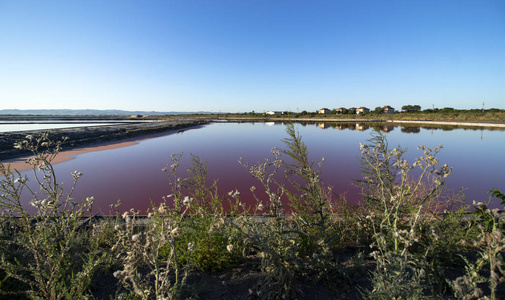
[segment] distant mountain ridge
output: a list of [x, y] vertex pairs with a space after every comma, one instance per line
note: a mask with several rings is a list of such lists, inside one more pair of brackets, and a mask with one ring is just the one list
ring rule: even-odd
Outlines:
[[0, 115], [42, 115], [65, 116], [119, 116], [142, 115], [168, 115], [191, 114], [207, 114], [211, 112], [200, 111], [196, 112], [175, 112], [141, 111], [110, 110], [106, 110], [84, 109], [80, 110], [72, 109], [35, 109], [31, 110], [11, 109], [0, 109]]

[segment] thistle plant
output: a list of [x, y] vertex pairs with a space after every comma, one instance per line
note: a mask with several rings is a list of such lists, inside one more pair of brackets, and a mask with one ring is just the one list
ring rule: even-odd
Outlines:
[[[184, 231], [183, 226], [183, 220], [190, 207], [190, 199], [183, 196], [182, 180], [177, 173], [183, 153], [171, 155], [172, 164], [162, 169], [171, 181], [171, 194], [164, 197], [162, 203], [151, 208], [145, 218], [139, 218], [139, 212], [133, 209], [122, 214], [123, 223], [115, 226], [118, 238], [112, 249], [121, 265], [120, 269], [114, 272], [114, 276], [119, 279], [121, 284], [118, 291], [121, 297], [130, 297], [145, 299], [171, 299], [179, 297], [191, 267], [189, 260], [195, 247], [193, 241], [185, 244], [183, 248], [179, 247], [179, 238]], [[187, 264], [180, 263], [181, 255], [185, 255], [188, 259]], [[122, 291], [127, 290], [126, 296]]]
[[[45, 134], [37, 138], [28, 135], [25, 140], [15, 144], [16, 148], [29, 150], [34, 155], [26, 161], [32, 167], [33, 179], [40, 191], [35, 190], [30, 184], [28, 176], [22, 175], [16, 170], [11, 170], [10, 165], [0, 164], [0, 172], [3, 178], [0, 182], [0, 208], [3, 222], [10, 224], [10, 234], [1, 239], [2, 248], [0, 268], [11, 278], [26, 285], [26, 290], [11, 291], [11, 293], [23, 293], [34, 299], [76, 299], [86, 297], [92, 276], [103, 257], [95, 243], [83, 243], [80, 237], [85, 233], [81, 232], [83, 217], [91, 214], [94, 198], [90, 197], [78, 201], [71, 197], [77, 182], [82, 174], [76, 171], [72, 174], [74, 181], [72, 186], [66, 191], [57, 179], [52, 162], [61, 149], [62, 141], [54, 142]], [[29, 204], [36, 208], [32, 215], [22, 200], [25, 195], [31, 197]]]
[[[497, 299], [497, 287], [505, 281], [505, 269], [503, 266], [505, 258], [505, 225], [503, 212], [498, 209], [489, 209], [486, 204], [479, 202], [474, 202], [475, 209], [473, 213], [477, 218], [477, 227], [479, 230], [479, 234], [473, 246], [478, 249], [478, 257], [474, 263], [465, 258], [466, 264], [466, 274], [451, 282], [454, 292], [456, 296], [465, 299], [476, 299], [482, 297], [485, 293], [479, 286], [480, 283], [488, 282], [489, 292], [489, 299]], [[501, 203], [505, 207], [505, 195], [500, 191], [496, 189], [489, 190], [492, 196], [502, 200]], [[487, 277], [484, 273], [488, 273]]]
[[187, 218], [181, 218], [180, 228], [183, 230], [176, 244], [179, 250], [181, 263], [189, 263], [190, 259], [184, 250], [187, 243], [194, 243], [194, 248], [191, 254], [191, 262], [204, 271], [217, 271], [234, 265], [240, 257], [239, 232], [231, 224], [235, 215], [241, 211], [244, 212], [245, 207], [240, 201], [240, 192], [236, 190], [231, 191], [226, 195], [221, 195], [218, 190], [217, 179], [208, 184], [207, 165], [198, 156], [191, 154], [191, 165], [187, 170], [188, 176], [184, 178], [179, 177], [177, 170], [180, 164], [181, 155], [173, 156], [172, 165], [164, 169], [168, 176], [173, 192], [170, 197], [174, 204], [175, 213], [183, 207]]
[[[319, 174], [319, 170], [322, 162], [318, 164], [309, 160], [307, 148], [292, 124], [287, 124], [286, 131], [289, 137], [283, 140], [287, 149], [272, 149], [273, 159], [251, 166], [241, 163], [263, 186], [266, 194], [265, 199], [255, 193], [255, 188], [251, 189], [257, 202], [256, 211], [261, 212], [267, 217], [265, 222], [259, 223], [253, 218], [248, 218], [244, 216], [241, 220], [241, 228], [248, 239], [253, 241], [262, 257], [262, 269], [265, 273], [265, 277], [259, 282], [259, 293], [267, 299], [295, 297], [299, 292], [295, 284], [297, 276], [305, 272], [311, 272], [317, 277], [323, 274], [327, 275], [332, 274], [336, 265], [330, 250], [331, 243], [335, 238], [331, 229], [331, 212], [330, 208], [331, 198], [331, 190], [323, 184]], [[282, 204], [282, 198], [285, 194], [288, 205]], [[282, 213], [287, 209], [292, 212], [288, 217]], [[282, 159], [282, 155], [287, 156], [287, 160]]]
[[[451, 170], [447, 165], [437, 168], [439, 161], [435, 158], [442, 146], [436, 148], [432, 150], [424, 146], [417, 148], [422, 150], [424, 155], [411, 164], [403, 158], [406, 150], [399, 148], [389, 149], [386, 137], [378, 132], [371, 140], [372, 144], [366, 145], [361, 144], [361, 150], [364, 178], [358, 182], [361, 187], [368, 214], [364, 220], [372, 231], [371, 243], [370, 247], [374, 250], [371, 254], [376, 262], [376, 269], [372, 274], [373, 289], [363, 294], [368, 298], [380, 298], [395, 297], [418, 298], [423, 294], [423, 283], [425, 260], [432, 247], [427, 247], [420, 259], [412, 254], [412, 247], [419, 242], [423, 225], [427, 219], [431, 204], [438, 199], [443, 187], [445, 178], [450, 174]], [[411, 174], [415, 168], [420, 168], [416, 177]]]
[[297, 133], [292, 124], [288, 124], [286, 131], [289, 137], [282, 140], [288, 149], [281, 150], [282, 153], [288, 156], [291, 160], [283, 160], [283, 166], [285, 167], [289, 182], [294, 188], [286, 191], [290, 205], [293, 209], [293, 215], [298, 227], [304, 234], [305, 238], [308, 238], [309, 243], [313, 245], [322, 245], [329, 246], [334, 238], [330, 229], [332, 216], [331, 214], [332, 194], [332, 189], [324, 184], [320, 176], [320, 170], [324, 161], [324, 158], [316, 164], [316, 162], [310, 160], [307, 148], [300, 135]]
[[296, 241], [298, 234], [291, 222], [284, 217], [273, 217], [266, 215], [260, 217], [252, 215], [242, 214], [235, 219], [233, 224], [243, 237], [244, 255], [254, 253], [261, 257], [261, 269], [263, 273], [258, 282], [256, 294], [263, 299], [286, 299], [295, 298], [302, 291], [295, 286], [297, 278], [304, 266], [304, 262], [303, 258], [299, 256], [299, 249]]
[[[286, 174], [281, 171], [282, 163], [280, 151], [276, 148], [272, 148], [273, 160], [266, 159], [261, 163], [250, 166], [249, 163], [244, 163], [241, 157], [238, 162], [256, 179], [258, 180], [265, 191], [267, 197], [266, 202], [261, 196], [257, 194], [257, 190], [255, 186], [252, 186], [250, 190], [253, 196], [256, 201], [256, 205], [253, 209], [254, 212], [259, 214], [268, 215], [275, 218], [279, 217], [285, 213], [285, 206], [282, 202], [286, 189], [285, 185], [286, 179]], [[279, 179], [280, 176], [283, 179]]]
[[[119, 279], [122, 288], [127, 290], [130, 296], [141, 299], [170, 299], [177, 298], [181, 289], [184, 285], [190, 269], [189, 264], [182, 266], [178, 261], [178, 250], [176, 246], [176, 240], [182, 231], [179, 226], [182, 219], [174, 219], [167, 217], [169, 210], [164, 202], [158, 207], [150, 211], [146, 219], [140, 220], [138, 216], [138, 211], [133, 210], [123, 213], [124, 225], [116, 225], [118, 239], [112, 249], [121, 265], [121, 269], [114, 272], [114, 276]], [[188, 257], [193, 250], [194, 245], [190, 243], [185, 248]], [[161, 257], [161, 249], [167, 251], [168, 247], [168, 255]]]
[[[367, 219], [379, 221], [375, 225], [380, 230], [387, 229], [394, 233], [399, 232], [401, 224], [410, 224], [410, 228], [420, 220], [421, 214], [432, 212], [432, 204], [437, 202], [442, 192], [446, 177], [450, 175], [452, 169], [445, 164], [437, 169], [439, 162], [436, 156], [442, 149], [442, 145], [433, 149], [423, 146], [418, 147], [424, 154], [411, 164], [403, 157], [406, 150], [399, 147], [390, 150], [386, 137], [381, 133], [377, 133], [371, 140], [372, 144], [360, 144], [364, 178], [357, 181], [361, 188], [365, 206], [369, 215]], [[400, 251], [400, 238], [394, 237], [394, 252]], [[418, 175], [411, 174], [417, 167]]]

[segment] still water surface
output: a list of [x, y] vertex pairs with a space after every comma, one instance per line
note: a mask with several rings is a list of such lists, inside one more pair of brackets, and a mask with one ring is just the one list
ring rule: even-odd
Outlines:
[[85, 120], [51, 120], [45, 121], [41, 120], [33, 121], [10, 121], [2, 120], [0, 123], [0, 133], [23, 131], [44, 130], [55, 129], [80, 127], [97, 126], [109, 125], [121, 123], [129, 123], [150, 122], [152, 121], [124, 120], [109, 120], [105, 121]]
[[[73, 159], [55, 165], [59, 181], [71, 185], [71, 172], [78, 170], [84, 174], [79, 181], [75, 198], [95, 196], [95, 210], [107, 214], [110, 205], [121, 199], [123, 209], [134, 208], [144, 210], [150, 206], [151, 201], [159, 203], [164, 195], [170, 194], [170, 187], [166, 175], [160, 170], [170, 163], [170, 154], [184, 152], [181, 170], [187, 169], [191, 152], [207, 162], [209, 178], [218, 180], [219, 189], [223, 195], [236, 188], [240, 191], [242, 201], [252, 202], [250, 187], [260, 185], [237, 160], [242, 157], [244, 162], [255, 164], [271, 157], [271, 147], [283, 148], [282, 139], [287, 137], [284, 124], [262, 123], [214, 123], [197, 129], [192, 129], [173, 134], [146, 139], [121, 148], [79, 154]], [[411, 162], [423, 153], [416, 147], [422, 145], [432, 148], [443, 144], [443, 149], [438, 158], [442, 164], [446, 163], [454, 169], [448, 180], [448, 188], [456, 192], [463, 187], [466, 197], [466, 203], [471, 204], [472, 200], [485, 201], [489, 199], [487, 192], [491, 187], [505, 190], [505, 156], [503, 152], [505, 144], [505, 131], [457, 129], [451, 130], [396, 127], [388, 126], [385, 131], [391, 148], [398, 146], [409, 149], [405, 157]], [[348, 200], [355, 203], [360, 200], [358, 190], [353, 184], [353, 179], [360, 179], [359, 144], [364, 143], [370, 138], [373, 129], [353, 124], [343, 128], [332, 127], [328, 124], [294, 124], [309, 149], [310, 157], [314, 160], [325, 159], [322, 171], [323, 180], [339, 194], [345, 194]]]

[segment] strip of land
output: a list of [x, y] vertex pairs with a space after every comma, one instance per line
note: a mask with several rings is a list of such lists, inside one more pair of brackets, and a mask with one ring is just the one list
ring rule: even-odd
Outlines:
[[39, 136], [47, 131], [49, 140], [60, 140], [64, 137], [68, 137], [67, 141], [63, 146], [64, 150], [95, 144], [99, 144], [124, 140], [154, 134], [167, 133], [201, 125], [209, 123], [207, 119], [181, 119], [177, 120], [153, 122], [133, 123], [124, 123], [100, 126], [90, 126], [44, 130], [21, 131], [15, 132], [8, 132], [0, 134], [0, 160], [5, 160], [32, 154], [25, 150], [14, 148], [14, 143], [24, 140], [27, 135]]
[[255, 117], [250, 117], [235, 116], [231, 117], [219, 117], [215, 119], [221, 119], [229, 121], [244, 122], [252, 121], [271, 122], [285, 122], [289, 121], [294, 122], [327, 122], [350, 123], [350, 122], [357, 123], [398, 123], [430, 125], [444, 125], [455, 126], [476, 127], [499, 128], [505, 128], [505, 122], [467, 121], [459, 121], [427, 120], [398, 120], [392, 119], [370, 118], [346, 118], [324, 117], [312, 117], [308, 118], [300, 117], [296, 118], [288, 117], [265, 117], [261, 118]]

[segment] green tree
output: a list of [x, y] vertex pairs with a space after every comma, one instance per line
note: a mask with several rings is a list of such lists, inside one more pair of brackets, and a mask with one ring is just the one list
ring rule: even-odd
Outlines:
[[382, 107], [377, 107], [374, 109], [374, 113], [383, 113], [383, 111]]
[[421, 106], [417, 105], [406, 105], [402, 106], [402, 111], [407, 112], [420, 112], [421, 110]]

